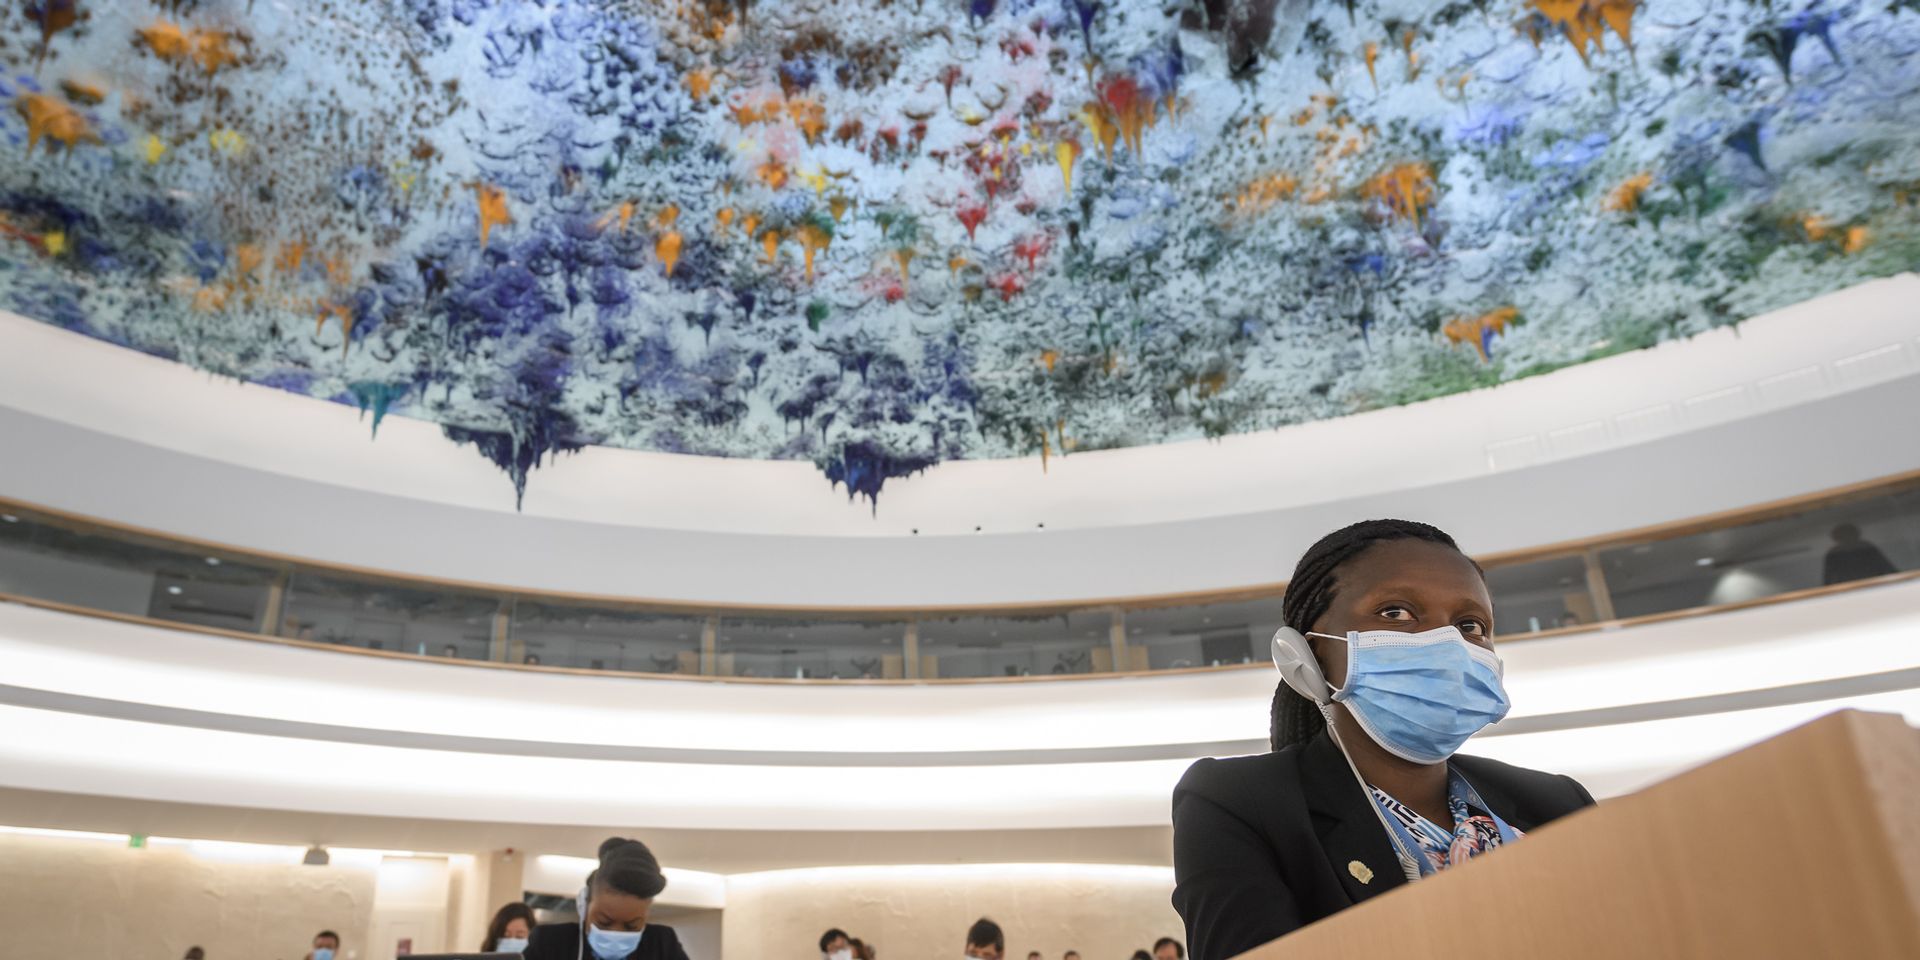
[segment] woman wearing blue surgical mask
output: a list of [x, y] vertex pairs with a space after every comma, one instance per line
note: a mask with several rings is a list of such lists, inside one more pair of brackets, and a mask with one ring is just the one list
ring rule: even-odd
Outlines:
[[615, 837], [600, 846], [598, 867], [590, 874], [579, 898], [581, 922], [542, 925], [535, 928], [523, 955], [530, 960], [689, 960], [672, 928], [647, 923], [654, 900], [664, 889], [667, 882], [655, 857], [641, 841]]
[[528, 944], [532, 930], [536, 924], [536, 918], [531, 908], [523, 902], [513, 902], [504, 905], [498, 910], [489, 925], [487, 934], [481, 946], [481, 953], [523, 953]]
[[1483, 572], [1444, 532], [1425, 524], [1383, 519], [1356, 524], [1322, 538], [1300, 559], [1282, 602], [1284, 623], [1272, 646], [1281, 677], [1272, 709], [1272, 753], [1195, 763], [1174, 791], [1175, 907], [1184, 920], [1193, 960], [1227, 960], [1361, 901], [1523, 838], [1526, 832], [1594, 802], [1575, 780], [1454, 753], [1470, 736], [1507, 715], [1502, 665], [1492, 648], [1493, 609]]

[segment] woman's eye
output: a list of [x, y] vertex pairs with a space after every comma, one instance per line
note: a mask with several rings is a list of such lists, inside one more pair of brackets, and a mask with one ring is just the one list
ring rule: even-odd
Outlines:
[[1386, 619], [1396, 621], [1409, 621], [1415, 619], [1413, 613], [1406, 607], [1397, 605], [1384, 608], [1380, 611], [1380, 616]]
[[1488, 630], [1485, 624], [1476, 620], [1468, 620], [1460, 623], [1459, 628], [1465, 636], [1476, 638], [1486, 638]]

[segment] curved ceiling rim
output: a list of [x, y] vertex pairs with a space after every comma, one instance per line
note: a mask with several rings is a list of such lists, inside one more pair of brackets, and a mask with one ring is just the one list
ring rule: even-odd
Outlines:
[[[1414, 515], [1455, 531], [1467, 551], [1482, 555], [1680, 520], [1912, 471], [1920, 465], [1920, 450], [1877, 442], [1880, 429], [1836, 429], [1836, 424], [1920, 423], [1920, 376], [1902, 376], [1843, 393], [1584, 457], [1548, 462], [1462, 481], [1308, 509], [1175, 524], [979, 537], [833, 539], [631, 530], [490, 513], [363, 494], [293, 478], [233, 468], [0, 408], [0, 436], [39, 455], [0, 459], [0, 487], [16, 498], [102, 519], [351, 566], [378, 555], [384, 568], [405, 575], [581, 595], [618, 596], [645, 582], [651, 595], [685, 606], [777, 609], [871, 607], [926, 609], [1078, 605], [1085, 598], [1198, 592], [1270, 583], [1296, 550], [1338, 524], [1376, 514]], [[124, 483], [127, 473], [169, 479], [164, 489]], [[1799, 452], [1790, 459], [1775, 454], [1783, 445]]]
[[[179, 535], [90, 516], [0, 495], [0, 511], [44, 516], [73, 529], [159, 541], [162, 545], [217, 555], [262, 566], [306, 567], [334, 574], [367, 577], [422, 588], [550, 602], [575, 603], [639, 611], [690, 615], [831, 616], [857, 620], [887, 621], [1007, 614], [1020, 616], [1057, 615], [1094, 609], [1117, 608], [1125, 611], [1279, 598], [1287, 581], [1211, 590], [1017, 604], [980, 604], [956, 606], [773, 606], [746, 604], [696, 604], [651, 598], [534, 590], [501, 584], [457, 581], [301, 557]], [[1715, 528], [1764, 521], [1805, 509], [1902, 491], [1920, 483], [1920, 467], [1841, 486], [1623, 531], [1474, 556], [1475, 561], [1488, 568], [1584, 551], [1671, 539]], [[0, 600], [133, 622], [148, 622], [146, 618], [100, 611], [0, 591]], [[247, 640], [259, 639], [301, 645], [305, 641], [204, 626], [205, 631]], [[1611, 622], [1622, 623], [1690, 615], [1707, 608], [1694, 608]], [[1080, 679], [1089, 674], [1058, 677], [969, 678], [966, 682], [1003, 682], [1042, 679]], [[786, 682], [783, 678], [693, 677], [688, 679]], [[949, 679], [921, 678], [897, 681], [846, 680], [840, 682], [957, 682]], [[1551, 630], [1509, 638], [1523, 641], [1561, 634], [1561, 630]], [[1225, 665], [1215, 668], [1180, 668], [1156, 673], [1235, 668], [1244, 665]], [[412, 656], [401, 652], [353, 651], [378, 656]], [[539, 666], [530, 669], [566, 671], [570, 668]], [[488, 662], [462, 662], [467, 666], [495, 666]], [[1599, 629], [1598, 623], [1567, 632]]]
[[[1246, 740], [1024, 750], [902, 752], [731, 750], [520, 740], [366, 728], [227, 714], [71, 694], [0, 684], [0, 704], [97, 718], [263, 736], [411, 749], [566, 759], [753, 766], [915, 768], [1085, 764], [1188, 759], [1261, 753], [1270, 747], [1264, 740]], [[1920, 667], [1723, 693], [1513, 718], [1490, 727], [1480, 736], [1492, 738], [1700, 716], [1920, 689]]]
[[[1420, 484], [1487, 475], [1496, 460], [1554, 459], [1585, 448], [1635, 442], [1615, 420], [1634, 417], [1639, 432], [1685, 432], [1744, 403], [1755, 409], [1848, 387], [1835, 370], [1808, 369], [1892, 344], [1902, 355], [1874, 361], [1913, 364], [1915, 324], [1903, 308], [1920, 294], [1920, 276], [1908, 274], [1862, 284], [1689, 339], [1437, 400], [1229, 438], [1074, 454], [1040, 470], [1038, 459], [954, 462], [891, 488], [883, 511], [841, 502], [805, 462], [730, 460], [594, 448], [545, 469], [529, 490], [524, 516], [663, 530], [840, 537], [966, 534], [1094, 529], [1192, 520], [1330, 502], [1405, 488], [1407, 471], [1377, 441], [1423, 444]], [[363, 491], [512, 515], [503, 482], [423, 421], [391, 420], [374, 443], [353, 408], [211, 379], [182, 366], [0, 312], [0, 389], [0, 406], [202, 457]], [[89, 392], [77, 370], [109, 375], [115, 389]], [[1642, 414], [1668, 407], [1665, 427]]]

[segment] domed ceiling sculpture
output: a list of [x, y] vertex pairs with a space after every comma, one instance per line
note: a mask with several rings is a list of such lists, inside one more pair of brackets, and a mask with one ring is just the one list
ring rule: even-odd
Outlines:
[[35, 0], [7, 5], [0, 37], [0, 307], [91, 336], [261, 385], [434, 421], [524, 483], [543, 458], [590, 444], [719, 456], [811, 460], [853, 496], [948, 459], [1060, 454], [1266, 429], [1474, 389], [1686, 335], [1920, 264], [1920, 1], [1348, 0]]

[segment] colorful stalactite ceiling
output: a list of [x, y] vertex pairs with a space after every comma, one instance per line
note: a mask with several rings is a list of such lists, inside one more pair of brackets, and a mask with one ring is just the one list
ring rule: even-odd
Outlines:
[[1472, 389], [1697, 332], [1920, 262], [1920, 1], [1488, 0], [1449, 3], [1275, 0], [309, 0], [9, 0], [0, 36], [0, 305], [28, 316], [227, 376], [439, 423], [509, 472], [517, 489], [545, 457], [591, 444], [724, 456], [810, 460], [855, 496], [948, 459], [1070, 453], [1271, 428]]

